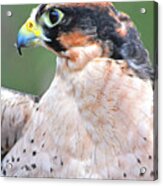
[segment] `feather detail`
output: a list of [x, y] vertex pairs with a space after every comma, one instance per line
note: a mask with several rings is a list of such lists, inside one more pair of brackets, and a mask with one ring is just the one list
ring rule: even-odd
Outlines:
[[1, 156], [3, 157], [12, 147], [16, 142], [22, 135], [23, 134], [23, 130], [26, 125], [31, 116], [32, 110], [35, 106], [36, 102], [38, 101], [38, 97], [25, 94], [5, 88], [1, 87]]
[[[96, 58], [92, 60], [80, 71], [68, 72], [62, 76], [65, 68], [63, 59], [58, 58], [58, 72], [50, 87], [41, 99], [38, 105], [38, 109], [34, 110], [30, 120], [27, 124], [29, 126], [26, 132], [5, 157], [2, 164], [2, 169], [7, 176], [30, 177], [47, 177], [70, 178], [88, 178], [111, 179], [123, 179], [127, 178], [134, 179], [153, 180], [154, 178], [152, 174], [154, 162], [149, 156], [153, 158], [153, 102], [153, 92], [150, 80], [142, 80], [134, 74], [133, 70], [129, 69], [126, 62], [122, 60], [115, 60], [107, 58]], [[146, 172], [142, 175], [140, 169], [145, 166]], [[15, 159], [20, 158], [19, 162], [12, 161], [13, 157]]]

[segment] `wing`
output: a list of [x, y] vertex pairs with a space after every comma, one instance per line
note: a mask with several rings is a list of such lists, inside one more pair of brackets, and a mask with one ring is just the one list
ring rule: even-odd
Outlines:
[[32, 111], [33, 108], [38, 100], [38, 97], [25, 94], [5, 88], [2, 87], [1, 90], [1, 153], [2, 159], [6, 153], [7, 153], [20, 137], [22, 135], [24, 126], [26, 125], [31, 115]]

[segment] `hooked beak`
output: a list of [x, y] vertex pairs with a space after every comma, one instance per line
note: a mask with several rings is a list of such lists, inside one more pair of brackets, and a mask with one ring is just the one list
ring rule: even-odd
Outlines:
[[44, 40], [49, 41], [49, 39], [44, 36], [43, 33], [42, 28], [36, 24], [33, 20], [29, 18], [21, 28], [18, 33], [17, 40], [17, 49], [19, 54], [22, 55], [21, 48], [24, 47], [37, 46], [42, 45], [42, 43]]

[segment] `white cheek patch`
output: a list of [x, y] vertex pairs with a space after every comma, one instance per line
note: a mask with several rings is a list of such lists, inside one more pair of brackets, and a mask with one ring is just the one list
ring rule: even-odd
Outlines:
[[36, 16], [38, 11], [38, 7], [37, 7], [33, 9], [31, 13], [30, 17], [34, 22], [36, 20]]

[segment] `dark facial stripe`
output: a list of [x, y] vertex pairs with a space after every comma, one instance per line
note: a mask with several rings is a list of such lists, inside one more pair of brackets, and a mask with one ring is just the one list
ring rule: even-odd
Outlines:
[[41, 4], [40, 6], [39, 4], [38, 10], [36, 16], [36, 20], [38, 23], [38, 20], [40, 17], [44, 12], [45, 8], [47, 5], [48, 4]]

